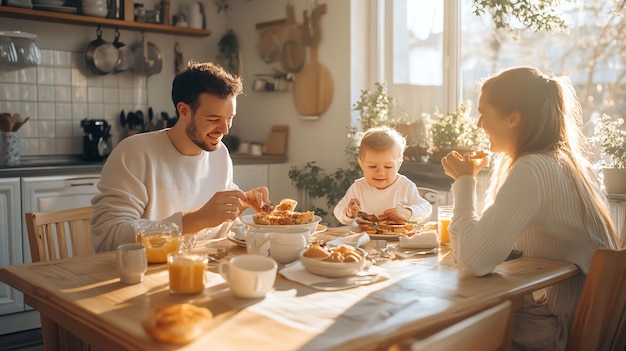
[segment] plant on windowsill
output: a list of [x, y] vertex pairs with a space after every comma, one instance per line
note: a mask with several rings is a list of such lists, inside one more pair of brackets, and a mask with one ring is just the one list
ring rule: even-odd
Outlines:
[[621, 118], [613, 118], [607, 114], [603, 114], [595, 122], [594, 132], [590, 142], [600, 149], [600, 156], [608, 157], [609, 161], [603, 160], [598, 164], [602, 167], [603, 181], [607, 192], [612, 193], [626, 193], [626, 130], [624, 130], [624, 120]]
[[488, 144], [488, 140], [485, 134], [477, 125], [477, 120], [471, 117], [468, 112], [470, 106], [470, 102], [463, 102], [458, 106], [456, 111], [451, 113], [445, 114], [438, 109], [432, 114], [423, 113], [422, 117], [427, 128], [428, 132], [429, 143], [431, 150], [430, 161], [434, 163], [439, 163], [442, 157], [452, 150], [456, 150], [461, 154], [478, 150], [483, 150]]

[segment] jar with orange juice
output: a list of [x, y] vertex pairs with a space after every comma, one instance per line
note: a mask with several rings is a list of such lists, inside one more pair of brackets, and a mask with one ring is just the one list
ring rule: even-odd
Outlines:
[[137, 242], [143, 245], [146, 249], [147, 259], [148, 263], [163, 263], [167, 262], [167, 254], [179, 251], [179, 245], [181, 238], [180, 228], [174, 223], [170, 222], [152, 221], [141, 221], [136, 224], [137, 238]]

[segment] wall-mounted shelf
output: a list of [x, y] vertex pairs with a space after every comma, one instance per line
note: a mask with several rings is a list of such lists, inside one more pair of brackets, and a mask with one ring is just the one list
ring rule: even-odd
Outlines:
[[136, 22], [127, 21], [116, 19], [95, 17], [76, 14], [72, 14], [52, 12], [5, 6], [0, 6], [0, 17], [6, 17], [30, 20], [53, 22], [68, 24], [95, 25], [100, 25], [104, 27], [115, 27], [122, 29], [151, 32], [201, 37], [211, 35], [210, 29], [200, 29], [185, 27], [172, 26], [154, 23]]

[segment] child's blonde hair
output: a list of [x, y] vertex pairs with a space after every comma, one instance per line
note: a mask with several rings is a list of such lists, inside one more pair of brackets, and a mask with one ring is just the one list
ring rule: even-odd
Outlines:
[[406, 147], [406, 138], [394, 129], [386, 126], [382, 126], [380, 127], [373, 127], [364, 132], [359, 141], [359, 159], [363, 159], [366, 151], [370, 150], [379, 151], [385, 151], [393, 148], [396, 153], [400, 162], [403, 158], [403, 154]]

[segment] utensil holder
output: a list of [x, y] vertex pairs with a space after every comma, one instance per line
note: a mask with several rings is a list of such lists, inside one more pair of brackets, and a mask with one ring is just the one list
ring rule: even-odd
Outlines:
[[16, 132], [0, 132], [0, 164], [11, 164], [19, 162], [20, 158], [20, 135]]

